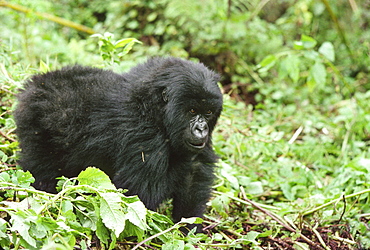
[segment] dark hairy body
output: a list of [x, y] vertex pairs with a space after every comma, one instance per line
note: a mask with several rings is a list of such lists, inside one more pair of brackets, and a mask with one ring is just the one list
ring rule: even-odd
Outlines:
[[124, 74], [118, 74], [111, 71], [88, 67], [73, 66], [35, 76], [26, 82], [25, 87], [18, 96], [19, 103], [14, 114], [17, 125], [17, 133], [22, 151], [19, 163], [24, 170], [29, 170], [36, 179], [34, 186], [39, 189], [55, 193], [56, 176], [75, 177], [88, 166], [95, 166], [107, 173], [117, 187], [129, 189], [127, 195], [138, 195], [148, 209], [155, 210], [162, 201], [173, 197], [173, 219], [178, 222], [182, 217], [202, 216], [209, 198], [214, 177], [214, 164], [217, 158], [212, 148], [211, 135], [222, 108], [222, 95], [217, 85], [218, 75], [208, 69], [202, 64], [171, 57], [167, 58], [153, 58]]

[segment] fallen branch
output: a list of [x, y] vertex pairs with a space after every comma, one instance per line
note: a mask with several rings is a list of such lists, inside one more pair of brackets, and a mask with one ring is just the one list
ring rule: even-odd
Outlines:
[[6, 7], [25, 13], [30, 13], [40, 18], [43, 18], [68, 27], [84, 32], [90, 34], [95, 34], [96, 32], [92, 29], [86, 26], [70, 21], [66, 19], [55, 16], [47, 13], [37, 12], [23, 6], [13, 3], [8, 3], [7, 1], [1, 0], [0, 1], [0, 7]]
[[245, 204], [248, 203], [270, 217], [287, 230], [294, 233], [299, 233], [300, 238], [310, 245], [315, 247], [320, 250], [324, 250], [323, 249], [320, 245], [316, 244], [300, 232], [300, 231], [293, 228], [287, 223], [283, 222], [285, 221], [277, 215], [272, 212], [271, 212], [264, 208], [259, 204], [245, 197], [245, 194], [242, 188], [242, 193], [244, 193], [243, 198], [243, 199], [238, 198], [227, 194], [216, 191], [214, 191], [214, 193], [223, 194], [227, 195], [230, 198], [234, 200]]
[[0, 131], [0, 135], [6, 139], [11, 142], [15, 142], [16, 140], [12, 138], [7, 135], [2, 131]]

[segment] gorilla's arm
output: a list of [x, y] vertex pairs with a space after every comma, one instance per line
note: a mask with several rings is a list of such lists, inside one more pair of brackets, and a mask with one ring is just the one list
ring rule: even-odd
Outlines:
[[[209, 200], [211, 196], [211, 189], [215, 175], [214, 177], [214, 173], [216, 157], [207, 147], [208, 155], [204, 154], [198, 155], [189, 160], [188, 165], [182, 165], [181, 167], [188, 168], [190, 171], [184, 171], [184, 175], [178, 175], [176, 191], [174, 192], [173, 201], [173, 218], [176, 223], [182, 218], [193, 217], [202, 217], [206, 208], [206, 204]], [[197, 232], [201, 232], [201, 225], [189, 225], [186, 228], [191, 229], [195, 226], [197, 226]]]

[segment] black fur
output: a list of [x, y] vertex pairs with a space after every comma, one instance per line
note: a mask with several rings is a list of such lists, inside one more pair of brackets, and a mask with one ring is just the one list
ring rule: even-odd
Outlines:
[[[14, 115], [17, 123], [17, 133], [22, 151], [19, 163], [25, 170], [29, 170], [36, 179], [34, 186], [39, 189], [55, 193], [56, 177], [62, 176], [73, 177], [88, 166], [95, 166], [103, 170], [110, 176], [117, 187], [128, 188], [128, 194], [137, 194], [148, 208], [154, 210], [165, 199], [173, 198], [173, 217], [176, 222], [183, 217], [202, 216], [207, 202], [210, 196], [210, 191], [214, 176], [214, 164], [217, 158], [212, 149], [210, 136], [222, 109], [222, 96], [217, 85], [218, 75], [211, 71], [201, 64], [174, 58], [153, 58], [143, 64], [137, 66], [125, 74], [117, 74], [111, 71], [88, 67], [74, 66], [32, 77], [25, 85], [25, 89], [18, 96], [19, 103]], [[204, 148], [199, 149], [189, 146], [188, 141], [192, 141], [189, 129], [193, 108], [207, 121], [209, 132]]]

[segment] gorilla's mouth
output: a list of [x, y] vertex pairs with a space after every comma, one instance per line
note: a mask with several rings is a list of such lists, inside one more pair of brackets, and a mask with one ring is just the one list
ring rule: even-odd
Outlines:
[[205, 142], [199, 143], [193, 143], [189, 142], [190, 146], [197, 149], [201, 149], [205, 147], [206, 143]]

